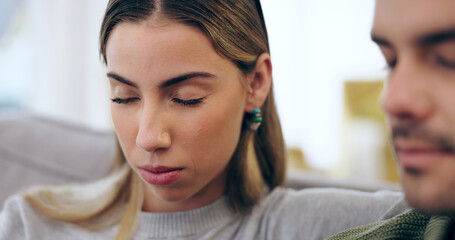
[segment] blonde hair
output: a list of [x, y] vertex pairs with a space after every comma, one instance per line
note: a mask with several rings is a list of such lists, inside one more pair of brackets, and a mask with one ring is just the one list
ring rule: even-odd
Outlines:
[[[198, 0], [109, 0], [100, 33], [100, 54], [107, 65], [106, 48], [110, 34], [119, 22], [143, 22], [158, 11], [162, 17], [198, 27], [206, 33], [216, 51], [232, 61], [245, 75], [254, 71], [258, 56], [263, 53], [269, 53], [269, 47], [266, 28], [259, 0], [216, 0], [212, 1]], [[143, 186], [139, 177], [127, 164], [123, 153], [119, 149], [117, 163], [112, 173], [104, 179], [90, 185], [50, 189], [39, 189], [26, 194], [26, 199], [39, 211], [58, 219], [75, 223], [85, 227], [102, 228], [111, 224], [120, 223], [116, 239], [130, 239], [134, 234], [136, 224], [143, 202]], [[239, 214], [243, 214], [251, 209], [261, 196], [265, 185], [272, 189], [283, 183], [285, 174], [284, 141], [274, 99], [272, 88], [262, 107], [263, 119], [261, 127], [255, 132], [248, 130], [246, 121], [243, 123], [239, 142], [228, 167], [226, 194], [232, 206]], [[101, 187], [105, 194], [90, 194], [93, 187]], [[244, 118], [248, 119], [249, 113]], [[82, 197], [76, 197], [80, 193]]]

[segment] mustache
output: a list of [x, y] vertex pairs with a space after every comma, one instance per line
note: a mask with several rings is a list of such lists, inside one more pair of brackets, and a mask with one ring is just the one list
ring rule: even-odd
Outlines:
[[[442, 151], [446, 152], [455, 153], [455, 142], [452, 137], [447, 134], [436, 132], [433, 131], [421, 124], [417, 122], [408, 122], [404, 123], [399, 123], [393, 127], [391, 132], [392, 138], [392, 143], [397, 139], [395, 138], [401, 137], [407, 139], [413, 139], [422, 140], [437, 145]], [[394, 145], [395, 149], [396, 149], [395, 143]]]

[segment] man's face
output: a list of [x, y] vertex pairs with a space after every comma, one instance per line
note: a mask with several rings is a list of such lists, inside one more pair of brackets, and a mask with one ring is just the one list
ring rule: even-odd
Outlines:
[[387, 113], [397, 159], [401, 170], [403, 185], [409, 203], [414, 207], [422, 211], [430, 213], [443, 213], [455, 211], [455, 0], [377, 0], [372, 37], [379, 47], [386, 60], [390, 70], [383, 102], [383, 107]]

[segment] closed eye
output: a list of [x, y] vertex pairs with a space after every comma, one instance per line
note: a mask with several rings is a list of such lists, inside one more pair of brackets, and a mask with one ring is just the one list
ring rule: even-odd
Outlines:
[[172, 101], [176, 103], [180, 104], [184, 106], [191, 106], [196, 105], [202, 103], [204, 98], [200, 98], [196, 99], [185, 100], [177, 98], [173, 98]]
[[452, 61], [448, 60], [445, 58], [441, 56], [437, 56], [436, 59], [437, 62], [443, 66], [448, 68], [455, 69], [455, 61]]
[[386, 67], [385, 65], [384, 69], [386, 70], [390, 70], [389, 71], [393, 69], [396, 65], [397, 63], [397, 59], [394, 59], [389, 62], [388, 60]]
[[140, 99], [136, 97], [134, 98], [116, 98], [112, 99], [111, 98], [112, 102], [119, 104], [126, 104], [134, 102], [139, 100]]

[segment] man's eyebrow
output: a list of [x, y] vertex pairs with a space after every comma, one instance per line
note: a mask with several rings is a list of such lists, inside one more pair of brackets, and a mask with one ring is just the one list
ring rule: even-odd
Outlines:
[[107, 74], [108, 77], [113, 79], [124, 84], [137, 88], [139, 87], [134, 83], [133, 82], [126, 79], [112, 72], [110, 72], [108, 73]]
[[428, 45], [437, 44], [449, 41], [454, 41], [455, 39], [455, 29], [448, 29], [450, 30], [439, 31], [434, 33], [428, 34], [422, 37], [418, 40], [418, 43], [421, 45]]
[[371, 40], [377, 44], [377, 45], [382, 46], [390, 46], [390, 43], [386, 40], [378, 36], [373, 33], [372, 35], [371, 33]]
[[209, 73], [205, 72], [192, 72], [176, 77], [175, 77], [165, 81], [159, 85], [159, 88], [165, 88], [169, 86], [174, 85], [189, 79], [201, 77], [204, 78], [214, 78], [215, 76]]

